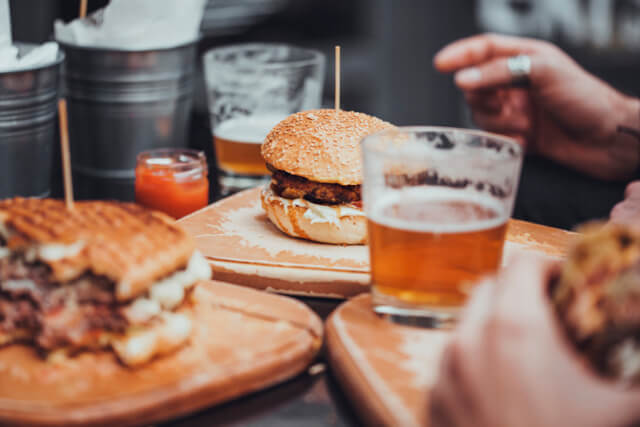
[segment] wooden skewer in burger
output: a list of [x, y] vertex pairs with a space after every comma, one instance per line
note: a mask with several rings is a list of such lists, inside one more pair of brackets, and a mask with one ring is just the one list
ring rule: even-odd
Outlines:
[[386, 122], [363, 113], [340, 110], [337, 102], [335, 109], [310, 110], [293, 114], [276, 125], [266, 137], [261, 151], [268, 168], [272, 173], [272, 181], [261, 193], [262, 206], [275, 226], [288, 235], [319, 242], [335, 244], [366, 244], [366, 218], [362, 209], [360, 188], [362, 177], [360, 142], [365, 136], [393, 126]]

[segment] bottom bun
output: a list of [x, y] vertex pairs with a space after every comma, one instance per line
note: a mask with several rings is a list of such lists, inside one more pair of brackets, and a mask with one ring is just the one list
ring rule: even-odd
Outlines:
[[322, 205], [310, 202], [303, 199], [287, 199], [275, 195], [268, 185], [261, 193], [262, 205], [272, 223], [283, 232], [291, 236], [323, 243], [352, 245], [359, 244], [365, 244], [367, 240], [367, 231], [366, 216], [361, 209], [348, 205]]

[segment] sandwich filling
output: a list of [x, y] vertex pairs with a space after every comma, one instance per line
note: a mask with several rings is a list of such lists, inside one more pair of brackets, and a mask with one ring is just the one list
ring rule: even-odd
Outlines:
[[[184, 324], [188, 319], [175, 319], [176, 314], [171, 312], [184, 304], [191, 289], [197, 281], [210, 278], [210, 266], [200, 253], [194, 252], [186, 267], [154, 283], [145, 293], [130, 301], [122, 302], [117, 300], [114, 290], [115, 284], [107, 278], [88, 272], [73, 280], [65, 283], [57, 283], [52, 277], [50, 268], [40, 260], [29, 259], [22, 253], [10, 253], [0, 259], [0, 337], [4, 337], [5, 343], [16, 339], [32, 341], [41, 349], [48, 352], [60, 348], [74, 349], [106, 347], [124, 339], [132, 332], [150, 328], [159, 322], [166, 322], [173, 315], [172, 319]], [[2, 252], [8, 252], [8, 248], [2, 247]]]
[[303, 199], [314, 203], [330, 205], [347, 204], [352, 204], [357, 207], [361, 207], [361, 192], [360, 185], [343, 185], [332, 183], [322, 183], [312, 181], [300, 176], [290, 174], [286, 172], [267, 165], [272, 173], [272, 177], [271, 190], [278, 196], [288, 199]]

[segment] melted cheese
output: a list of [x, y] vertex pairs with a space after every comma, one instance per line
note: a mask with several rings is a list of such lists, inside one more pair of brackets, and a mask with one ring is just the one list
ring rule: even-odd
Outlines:
[[37, 254], [38, 258], [44, 261], [49, 261], [51, 262], [74, 257], [78, 255], [85, 247], [85, 242], [79, 241], [70, 245], [58, 244], [45, 244], [37, 246]]
[[185, 270], [179, 271], [164, 279], [157, 282], [150, 287], [149, 295], [137, 298], [133, 303], [123, 309], [123, 313], [132, 324], [138, 324], [143, 323], [160, 314], [165, 314], [165, 310], [171, 310], [175, 308], [183, 302], [186, 291], [199, 281], [211, 278], [211, 269], [206, 259], [196, 250], [191, 258]]
[[6, 291], [16, 291], [27, 290], [36, 293], [38, 289], [36, 285], [32, 280], [26, 279], [20, 279], [18, 280], [7, 280], [1, 283], [0, 284], [0, 288]]
[[139, 324], [144, 323], [156, 316], [160, 314], [162, 310], [158, 302], [144, 297], [139, 297], [131, 304], [123, 309], [123, 314], [131, 324]]
[[348, 216], [366, 216], [362, 210], [346, 205], [323, 205], [311, 202], [301, 198], [293, 199], [288, 199], [275, 195], [268, 185], [263, 189], [263, 194], [268, 201], [277, 200], [284, 205], [285, 213], [290, 206], [301, 207], [305, 208], [306, 210], [303, 216], [311, 221], [311, 223], [331, 223], [335, 224], [339, 223], [339, 219]]
[[185, 270], [179, 271], [168, 277], [155, 283], [150, 289], [150, 299], [156, 301], [165, 309], [172, 309], [182, 302], [185, 291], [200, 280], [211, 279], [211, 270], [209, 264], [199, 251], [195, 251], [191, 258]]
[[177, 313], [165, 313], [160, 314], [158, 322], [149, 328], [132, 331], [121, 337], [113, 337], [111, 345], [121, 360], [129, 366], [142, 364], [146, 362], [156, 355], [168, 352], [183, 344], [191, 335], [192, 327], [192, 323], [190, 318], [183, 314]]

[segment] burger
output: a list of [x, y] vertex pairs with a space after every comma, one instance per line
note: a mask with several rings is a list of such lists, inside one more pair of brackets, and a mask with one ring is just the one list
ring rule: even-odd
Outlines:
[[606, 377], [627, 383], [640, 384], [640, 233], [624, 226], [611, 224], [602, 226], [592, 224], [582, 228], [583, 235], [570, 251], [568, 258], [552, 279], [550, 289], [551, 299], [559, 320], [569, 340], [596, 372]]
[[196, 251], [194, 241], [169, 217], [133, 204], [110, 202], [76, 202], [72, 210], [66, 209], [62, 201], [47, 199], [17, 199], [0, 201], [0, 346], [20, 343], [33, 347], [41, 356], [67, 358], [82, 352], [113, 351], [122, 363], [128, 366], [136, 366], [183, 346], [190, 338], [192, 326], [188, 308], [191, 292], [197, 281], [211, 278], [211, 270], [203, 256]]
[[279, 230], [291, 236], [324, 243], [337, 244], [366, 244], [366, 218], [362, 209], [361, 192], [362, 169], [360, 143], [363, 137], [393, 126], [389, 123], [363, 113], [330, 109], [321, 109], [295, 113], [277, 124], [265, 138], [261, 151], [268, 168], [272, 173], [271, 183], [264, 188], [261, 194], [262, 205], [269, 219]]

